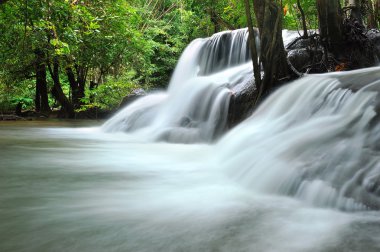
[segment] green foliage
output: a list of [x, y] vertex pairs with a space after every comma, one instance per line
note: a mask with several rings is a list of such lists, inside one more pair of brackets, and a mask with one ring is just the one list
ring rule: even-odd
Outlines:
[[34, 100], [28, 97], [14, 97], [13, 99], [12, 97], [11, 103], [14, 107], [15, 106], [20, 103], [22, 104], [22, 108], [25, 109], [31, 108], [33, 106]]
[[33, 109], [34, 101], [31, 97], [33, 97], [34, 91], [34, 85], [33, 81], [29, 80], [21, 81], [23, 82], [18, 82], [18, 85], [6, 85], [0, 78], [0, 113], [10, 112], [14, 112], [16, 106], [20, 101], [23, 105], [23, 109]]
[[[283, 0], [284, 16], [284, 28], [294, 30], [302, 30], [301, 15], [300, 11], [297, 6], [297, 0]], [[300, 0], [301, 6], [305, 13], [308, 29], [317, 29], [318, 25], [317, 15], [316, 4], [315, 0]]]
[[[171, 74], [180, 55], [188, 43], [195, 38], [210, 36], [216, 31], [246, 27], [246, 19], [243, 1], [237, 0], [117, 0], [110, 1], [69, 0], [12, 0], [0, 5], [0, 102], [6, 100], [12, 106], [12, 101], [23, 100], [26, 106], [31, 109], [35, 86], [36, 52], [42, 51], [45, 63], [52, 67], [53, 59], [58, 60], [61, 86], [66, 96], [70, 98], [72, 94], [65, 69], [70, 68], [77, 76], [81, 68], [85, 84], [86, 95], [83, 99], [84, 107], [97, 106], [110, 109], [118, 105], [120, 99], [135, 87], [166, 88]], [[295, 0], [282, 0], [283, 4], [287, 11], [284, 17], [284, 28], [291, 29], [300, 28], [300, 15]], [[301, 3], [306, 15], [309, 28], [317, 28], [315, 0], [302, 0]], [[90, 80], [97, 83], [97, 89], [89, 90]], [[48, 73], [48, 89], [52, 89], [53, 83]], [[50, 94], [50, 106], [56, 105]]]
[[84, 104], [81, 109], [82, 111], [88, 109], [96, 107], [107, 110], [111, 110], [118, 107], [123, 98], [134, 90], [140, 87], [138, 84], [133, 81], [135, 73], [131, 72], [128, 72], [123, 75], [119, 77], [110, 77], [101, 85], [97, 88], [92, 90], [88, 89], [86, 92], [86, 97], [82, 100]]

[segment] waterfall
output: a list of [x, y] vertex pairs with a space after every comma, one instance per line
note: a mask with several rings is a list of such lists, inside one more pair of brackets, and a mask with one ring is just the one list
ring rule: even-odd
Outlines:
[[252, 66], [247, 45], [248, 33], [247, 28], [238, 30], [222, 32], [205, 39], [196, 39], [187, 47], [180, 58], [166, 92], [159, 92], [140, 99], [123, 109], [103, 126], [104, 130], [110, 132], [123, 131], [141, 135], [151, 140], [188, 143], [204, 141], [209, 142], [225, 131], [226, 127], [229, 104], [231, 96], [231, 88], [241, 83], [243, 79], [252, 77]]
[[267, 193], [292, 196], [314, 206], [334, 208], [350, 211], [380, 208], [380, 128], [378, 115], [380, 100], [380, 67], [349, 72], [306, 76], [280, 89], [269, 97], [250, 118], [227, 134], [217, 145], [221, 165], [232, 178], [255, 191]]
[[[246, 78], [252, 78], [252, 70], [246, 47], [246, 30], [219, 33], [208, 39], [199, 39], [192, 42], [182, 55], [167, 91], [150, 94], [133, 102], [102, 127], [88, 127], [89, 122], [55, 121], [26, 121], [0, 124], [0, 251], [163, 252], [183, 251], [195, 252], [234, 251], [287, 252], [380, 251], [380, 212], [380, 185], [380, 67], [371, 68], [348, 72], [308, 75], [285, 85], [272, 94], [244, 121], [226, 132], [227, 112], [233, 86], [240, 87]], [[296, 36], [295, 32], [284, 31], [285, 42]], [[108, 134], [104, 130], [118, 133]]]
[[[250, 189], [261, 193], [290, 196], [305, 202], [313, 206], [335, 208], [350, 211], [380, 208], [380, 129], [377, 112], [380, 108], [380, 68], [370, 68], [357, 71], [316, 75], [309, 75], [281, 88], [273, 94], [256, 110], [254, 114], [216, 142], [214, 147], [218, 154], [215, 162], [226, 172], [230, 178]], [[247, 29], [218, 33], [209, 38], [195, 40], [185, 50], [178, 63], [167, 91], [151, 94], [132, 103], [103, 125], [103, 129], [110, 132], [120, 131], [129, 132], [135, 137], [149, 141], [161, 141], [181, 143], [204, 142], [213, 142], [225, 132], [232, 88], [241, 84], [244, 79], [252, 79], [252, 68], [247, 47]], [[297, 36], [296, 32], [284, 30], [283, 35], [285, 44], [289, 43]]]

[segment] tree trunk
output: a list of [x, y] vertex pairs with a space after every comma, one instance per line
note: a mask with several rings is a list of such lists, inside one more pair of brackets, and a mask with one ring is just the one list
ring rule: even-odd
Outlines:
[[71, 67], [67, 67], [66, 70], [66, 75], [67, 75], [71, 90], [71, 101], [75, 108], [79, 108], [79, 100], [78, 96], [79, 90], [78, 84], [76, 80], [75, 75]]
[[282, 23], [283, 13], [281, 8], [274, 0], [254, 0], [254, 8], [259, 29], [261, 45], [260, 61], [264, 70], [264, 76], [262, 84], [262, 94], [266, 94], [282, 79], [288, 76], [289, 69], [286, 57], [286, 53], [283, 42], [282, 35]]
[[264, 14], [265, 10], [266, 0], [254, 0], [253, 3], [254, 10], [256, 18], [257, 25], [260, 32], [260, 34], [263, 29]]
[[357, 20], [362, 26], [363, 23], [362, 15], [361, 11], [361, 7], [360, 0], [349, 0], [349, 6], [351, 9], [350, 18], [353, 19]]
[[[98, 83], [97, 83], [94, 81], [90, 81], [90, 83], [89, 90], [92, 91], [98, 87]], [[93, 103], [94, 101], [94, 96], [92, 93], [90, 96], [90, 102]]]
[[209, 9], [208, 12], [212, 21], [212, 22], [216, 28], [214, 31], [217, 32], [219, 31], [220, 27], [222, 27], [226, 28], [230, 30], [234, 30], [236, 29], [233, 25], [229, 23], [218, 15], [213, 9]]
[[40, 112], [41, 110], [41, 104], [40, 91], [40, 87], [39, 83], [36, 77], [36, 81], [35, 96], [35, 101], [34, 99], [35, 106], [35, 110], [36, 112]]
[[68, 78], [72, 93], [72, 102], [75, 108], [79, 108], [82, 103], [81, 100], [85, 95], [85, 86], [87, 74], [87, 68], [80, 66], [76, 66], [76, 77], [73, 70], [70, 66], [66, 68], [66, 73]]
[[255, 81], [255, 85], [260, 88], [261, 86], [261, 81], [260, 66], [258, 60], [259, 60], [258, 55], [256, 44], [256, 41], [253, 27], [251, 15], [250, 8], [249, 0], [244, 0], [245, 4], [245, 8], [248, 26], [249, 38], [249, 45], [251, 52], [251, 57], [253, 64], [253, 70]]
[[63, 91], [60, 83], [59, 74], [59, 64], [57, 58], [54, 58], [53, 66], [53, 70], [50, 65], [48, 65], [49, 71], [54, 83], [53, 92], [52, 92], [56, 99], [60, 104], [65, 112], [67, 117], [70, 118], [74, 118], [75, 114], [73, 106], [67, 98]]
[[308, 38], [308, 33], [307, 29], [306, 20], [305, 14], [302, 7], [300, 3], [300, 0], [297, 0], [297, 6], [300, 12], [302, 21], [303, 32], [304, 32], [303, 36], [304, 38]]
[[376, 29], [378, 28], [377, 24], [375, 11], [373, 3], [371, 0], [368, 0], [369, 13], [368, 16], [368, 22], [367, 27], [370, 29]]
[[380, 11], [379, 13], [380, 7], [380, 0], [375, 0], [374, 9], [374, 17], [376, 25], [376, 27], [379, 27], [380, 23], [379, 25], [380, 19]]
[[18, 116], [22, 116], [22, 108], [23, 104], [24, 103], [20, 102], [16, 105], [15, 112], [15, 114]]
[[210, 19], [214, 26], [214, 33], [217, 33], [221, 31], [221, 29], [217, 18], [216, 11], [215, 12], [214, 8], [217, 4], [217, 1], [216, 0], [212, 0], [211, 3], [212, 9], [210, 11]]
[[77, 66], [77, 75], [78, 91], [78, 95], [79, 105], [82, 105], [82, 98], [86, 97], [85, 96], [85, 87], [87, 76], [87, 68], [83, 66]]
[[44, 59], [44, 54], [41, 50], [37, 50], [35, 51], [36, 59], [36, 89], [35, 104], [35, 108], [37, 112], [41, 112], [46, 113], [50, 112], [50, 109], [48, 99], [47, 85], [46, 76], [46, 67]]
[[319, 31], [322, 38], [326, 45], [329, 50], [335, 51], [339, 48], [343, 41], [342, 26], [343, 22], [342, 13], [339, 0], [317, 0], [317, 5], [319, 24]]

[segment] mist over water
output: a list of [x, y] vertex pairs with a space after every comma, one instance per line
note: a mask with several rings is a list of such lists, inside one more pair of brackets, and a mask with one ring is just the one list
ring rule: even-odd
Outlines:
[[[168, 92], [154, 94], [140, 99], [127, 107], [102, 127], [75, 127], [57, 124], [0, 124], [0, 251], [214, 251], [289, 251], [380, 251], [380, 220], [379, 207], [380, 187], [379, 144], [380, 132], [377, 112], [379, 108], [380, 67], [345, 73], [308, 76], [281, 88], [267, 99], [247, 120], [222, 136], [218, 126], [223, 121], [229, 86], [251, 70], [245, 58], [241, 63], [226, 63], [225, 69], [217, 68], [204, 71], [182, 73], [190, 82], [181, 82], [181, 72], [176, 71]], [[195, 41], [190, 46], [201, 52], [209, 40], [216, 45], [218, 40], [242, 41], [241, 35], [225, 33], [216, 35], [217, 39]], [[185, 51], [184, 55], [195, 62], [195, 68], [204, 61], [194, 59]], [[236, 46], [232, 41], [228, 48]]]

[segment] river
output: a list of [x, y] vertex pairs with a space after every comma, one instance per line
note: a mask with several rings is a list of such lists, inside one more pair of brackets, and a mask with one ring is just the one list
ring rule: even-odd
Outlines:
[[[195, 40], [186, 49], [180, 59], [167, 91], [151, 94], [130, 104], [102, 126], [96, 123], [46, 121], [40, 122], [0, 122], [0, 252], [76, 251], [89, 252], [218, 252], [342, 252], [380, 252], [380, 118], [380, 67], [351, 72], [306, 76], [281, 88], [268, 97], [247, 120], [228, 131], [228, 114], [235, 87], [245, 83], [252, 85], [252, 66], [247, 48], [247, 29], [218, 33], [209, 38]], [[297, 32], [283, 31], [285, 43], [298, 36]]]
[[97, 127], [67, 127], [71, 124], [23, 123], [1, 123], [0, 130], [0, 251], [239, 251], [380, 251], [380, 214], [374, 211], [346, 212], [332, 209], [315, 207], [294, 198], [256, 192], [238, 183], [221, 169], [216, 159], [219, 151], [214, 145], [198, 144], [191, 145], [147, 142], [126, 134], [105, 134]]

